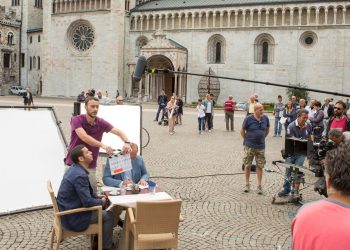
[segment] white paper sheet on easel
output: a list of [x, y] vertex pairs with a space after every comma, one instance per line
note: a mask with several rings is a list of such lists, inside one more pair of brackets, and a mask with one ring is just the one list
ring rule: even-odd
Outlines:
[[110, 158], [109, 159], [110, 168], [111, 172], [111, 175], [115, 175], [132, 169], [130, 154], [125, 154], [127, 155], [119, 155], [113, 156]]

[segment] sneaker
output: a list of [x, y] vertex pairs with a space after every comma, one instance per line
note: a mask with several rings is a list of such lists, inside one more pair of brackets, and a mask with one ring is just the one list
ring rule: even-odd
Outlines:
[[283, 190], [279, 192], [278, 195], [280, 197], [284, 197], [288, 196], [290, 192], [286, 191], [287, 190]]
[[250, 191], [250, 185], [248, 184], [246, 185], [245, 186], [243, 190], [245, 193], [251, 192]]
[[153, 121], [158, 122], [158, 120], [156, 119]]
[[211, 133], [211, 130], [208, 130], [209, 133]]
[[174, 132], [169, 132], [170, 135], [174, 135]]
[[262, 186], [257, 186], [257, 194], [262, 195], [263, 193], [263, 191]]

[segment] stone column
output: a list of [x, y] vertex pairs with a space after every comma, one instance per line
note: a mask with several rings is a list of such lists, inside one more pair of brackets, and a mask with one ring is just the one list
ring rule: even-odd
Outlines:
[[285, 11], [283, 8], [282, 13], [282, 24], [280, 25], [284, 26], [285, 24]]
[[202, 15], [203, 14], [199, 13], [199, 28], [203, 27], [202, 26], [201, 19], [202, 21]]
[[183, 28], [181, 26], [182, 15], [179, 15], [179, 29]]
[[224, 14], [222, 13], [220, 13], [220, 22], [219, 26], [220, 28], [223, 27], [223, 18]]
[[327, 26], [328, 22], [328, 9], [325, 9], [325, 23]]
[[210, 27], [208, 25], [208, 21], [209, 17], [208, 13], [206, 13], [206, 28]]
[[176, 28], [175, 27], [175, 13], [172, 17], [172, 29]]
[[165, 17], [165, 28], [167, 31], [168, 27], [168, 21], [169, 17], [167, 14]]
[[153, 29], [156, 30], [155, 23], [156, 25], [156, 19], [154, 15], [153, 20]]
[[336, 25], [337, 21], [337, 10], [338, 9], [334, 8], [334, 18], [333, 25]]
[[269, 25], [269, 10], [266, 11], [266, 15], [265, 26], [268, 27]]
[[216, 13], [213, 13], [213, 27], [216, 27]]
[[316, 13], [316, 25], [319, 25], [319, 11], [317, 8]]
[[274, 13], [274, 26], [277, 26], [277, 10], [275, 10]]
[[177, 89], [178, 85], [177, 87], [178, 83], [178, 74], [175, 73], [174, 75], [175, 75], [174, 91], [176, 93], [177, 93]]
[[159, 25], [158, 29], [161, 29], [162, 25], [162, 16], [159, 16]]
[[235, 15], [235, 27], [239, 26], [237, 24], [238, 17], [238, 13], [236, 10]]
[[346, 22], [346, 7], [344, 6], [342, 20], [342, 24], [345, 24]]
[[145, 94], [143, 100], [144, 98], [144, 102], [148, 102], [150, 99], [149, 100], [150, 91], [149, 80], [149, 76], [150, 75], [146, 74], [145, 79]]
[[196, 28], [195, 27], [195, 16], [193, 12], [192, 14], [192, 29]]
[[255, 10], [251, 11], [250, 12], [250, 27], [254, 26], [253, 25], [254, 11]]
[[261, 12], [259, 9], [258, 14], [258, 26], [261, 26]]
[[245, 19], [246, 15], [246, 12], [244, 12], [246, 11], [242, 12], [242, 16], [243, 18], [242, 23], [242, 27], [245, 27], [246, 25], [246, 17]]
[[147, 16], [147, 21], [146, 26], [147, 24], [146, 30], [149, 30], [149, 23], [150, 19], [149, 21], [149, 16]]
[[140, 29], [142, 32], [143, 26], [143, 16], [141, 16], [141, 23], [140, 21], [141, 25]]
[[182, 83], [182, 75], [181, 73], [179, 77], [178, 90], [177, 95], [182, 95], [182, 85], [181, 87]]
[[310, 23], [310, 10], [308, 7], [307, 12], [307, 24], [305, 25], [309, 25]]
[[189, 28], [188, 27], [188, 13], [186, 13], [185, 16], [185, 29]]
[[227, 24], [229, 28], [231, 25], [231, 12], [229, 9], [228, 14], [228, 24]]

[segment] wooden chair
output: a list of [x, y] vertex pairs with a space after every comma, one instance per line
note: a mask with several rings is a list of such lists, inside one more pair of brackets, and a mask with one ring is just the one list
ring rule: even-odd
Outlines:
[[181, 200], [171, 200], [167, 201], [141, 201], [136, 203], [136, 217], [134, 216], [134, 212], [132, 208], [128, 208], [126, 217], [129, 221], [127, 223], [126, 233], [129, 234], [130, 231], [133, 236], [134, 242], [134, 249], [167, 249], [169, 248], [178, 249], [178, 234], [179, 222], [183, 220], [180, 215], [181, 207]]
[[[57, 202], [52, 187], [50, 179], [47, 183], [47, 187], [52, 201], [53, 207], [54, 217], [51, 238], [50, 245], [50, 249], [53, 249], [53, 243], [55, 234], [57, 238], [56, 250], [60, 249], [59, 248], [60, 242], [66, 238], [74, 236], [83, 235], [89, 235], [91, 236], [97, 233], [98, 237], [98, 250], [102, 250], [102, 206], [97, 206], [86, 208], [80, 208], [68, 210], [59, 213]], [[98, 223], [94, 224], [90, 224], [88, 228], [84, 231], [80, 232], [76, 232], [64, 229], [61, 223], [61, 216], [76, 213], [85, 212], [88, 211], [98, 211]]]

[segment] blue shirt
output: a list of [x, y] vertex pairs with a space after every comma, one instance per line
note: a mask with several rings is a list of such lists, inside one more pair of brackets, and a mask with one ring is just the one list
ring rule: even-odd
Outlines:
[[244, 119], [242, 127], [246, 131], [246, 135], [244, 139], [243, 145], [254, 149], [265, 149], [265, 139], [266, 129], [270, 127], [269, 120], [267, 116], [263, 115], [260, 119], [260, 121], [257, 120], [254, 116], [255, 115], [249, 115]]
[[303, 127], [301, 127], [299, 126], [297, 118], [295, 121], [289, 124], [287, 128], [286, 135], [288, 137], [293, 137], [307, 139], [309, 138], [312, 132], [312, 127], [310, 123], [308, 122], [307, 121]]
[[[141, 156], [137, 155], [135, 159], [130, 162], [132, 162], [132, 166], [131, 175], [133, 183], [138, 183], [142, 178], [146, 181], [150, 180], [149, 179], [149, 176], [147, 171], [143, 160]], [[104, 184], [108, 186], [120, 187], [122, 181], [127, 179], [125, 175], [125, 172], [118, 174], [112, 176], [111, 173], [110, 169], [109, 160], [107, 160], [107, 161], [104, 174], [103, 179]]]
[[[58, 193], [57, 200], [59, 211], [65, 211], [67, 210], [85, 207], [91, 207], [103, 204], [102, 200], [96, 197], [90, 184], [88, 175], [89, 175], [88, 171], [81, 166], [77, 164], [73, 164], [64, 175], [63, 179], [60, 186]], [[92, 212], [91, 211], [85, 212], [68, 215], [63, 216], [61, 221], [64, 228], [73, 231], [83, 231], [89, 226]]]

